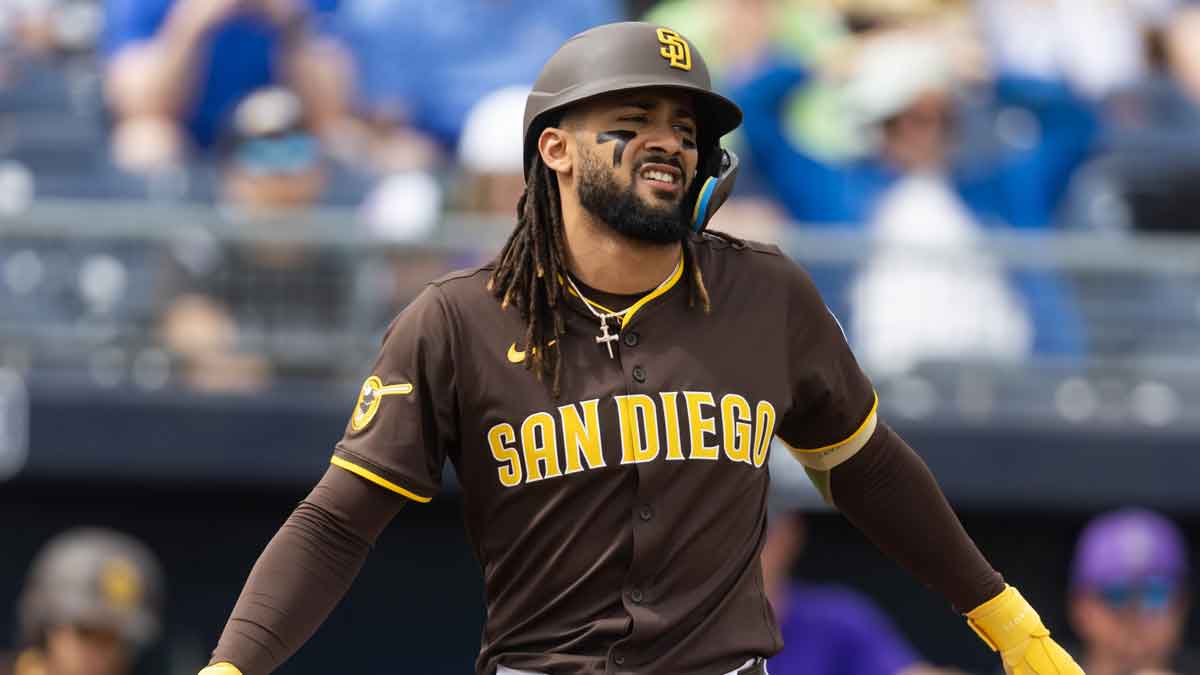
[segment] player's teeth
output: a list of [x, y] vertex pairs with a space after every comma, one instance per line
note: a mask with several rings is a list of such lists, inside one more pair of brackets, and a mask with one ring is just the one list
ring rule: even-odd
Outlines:
[[674, 176], [668, 173], [659, 171], [650, 170], [643, 173], [645, 177], [654, 180], [670, 183], [674, 183]]

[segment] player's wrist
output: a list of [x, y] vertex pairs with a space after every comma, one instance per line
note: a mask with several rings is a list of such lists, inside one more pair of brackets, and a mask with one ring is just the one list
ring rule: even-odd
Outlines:
[[994, 597], [969, 612], [966, 616], [968, 624], [993, 651], [1003, 651], [1019, 645], [1031, 637], [1044, 637], [1049, 635], [1039, 616], [1032, 606], [1027, 602], [1015, 587], [1005, 585], [1005, 589]]
[[201, 670], [197, 675], [244, 675], [236, 666], [228, 662], [222, 662], [210, 665]]
[[1045, 627], [1037, 613], [1015, 588], [1008, 586], [1003, 591], [967, 614], [968, 625], [994, 650], [1000, 653], [1006, 675], [1085, 675], [1070, 655], [1050, 637], [1050, 631]]

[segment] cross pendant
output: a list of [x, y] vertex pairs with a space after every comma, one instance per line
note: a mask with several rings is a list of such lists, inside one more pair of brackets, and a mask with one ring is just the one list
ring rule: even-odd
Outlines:
[[618, 335], [609, 333], [609, 327], [607, 321], [603, 317], [600, 321], [600, 328], [602, 332], [601, 336], [596, 337], [596, 342], [599, 344], [603, 344], [607, 347], [610, 358], [615, 358], [612, 343], [618, 340]]

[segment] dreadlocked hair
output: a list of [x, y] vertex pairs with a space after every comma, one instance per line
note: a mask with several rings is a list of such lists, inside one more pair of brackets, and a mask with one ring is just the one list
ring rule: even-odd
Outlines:
[[[533, 370], [540, 381], [549, 381], [554, 397], [560, 396], [562, 360], [561, 339], [567, 330], [562, 308], [564, 287], [562, 281], [569, 272], [560, 194], [556, 174], [536, 155], [527, 177], [525, 189], [517, 204], [517, 223], [499, 255], [487, 285], [488, 290], [500, 301], [502, 307], [515, 306], [527, 322], [524, 340], [526, 353], [525, 368]], [[689, 308], [699, 302], [707, 314], [711, 309], [709, 296], [690, 240], [685, 240], [683, 253], [690, 283]]]

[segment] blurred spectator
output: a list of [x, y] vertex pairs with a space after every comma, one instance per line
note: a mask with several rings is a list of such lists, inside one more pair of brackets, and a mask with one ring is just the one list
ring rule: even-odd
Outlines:
[[1092, 0], [977, 0], [978, 12], [995, 68], [1014, 75], [1045, 80], [1064, 80], [1089, 97], [1099, 99], [1133, 83], [1145, 73], [1147, 67], [1143, 42], [1144, 35], [1167, 16], [1179, 0], [1114, 0], [1099, 2]]
[[318, 201], [327, 183], [327, 170], [318, 139], [310, 132], [306, 117], [309, 113], [300, 98], [287, 89], [272, 87], [253, 92], [236, 106], [230, 126], [218, 143], [222, 203], [249, 216], [272, 216], [309, 207]]
[[176, 370], [181, 384], [189, 390], [212, 393], [260, 391], [267, 386], [270, 373], [268, 365], [262, 357], [238, 352], [239, 329], [228, 309], [216, 299], [201, 294], [189, 293], [174, 297], [165, 312], [160, 329], [163, 343], [171, 352], [177, 363]]
[[888, 618], [870, 599], [849, 588], [827, 584], [814, 584], [792, 579], [789, 574], [804, 550], [806, 533], [804, 517], [798, 510], [773, 514], [761, 556], [765, 590], [778, 619], [784, 642], [784, 650], [769, 661], [771, 675], [934, 675], [951, 672], [927, 666]]
[[82, 528], [66, 531], [48, 542], [34, 560], [19, 601], [20, 652], [11, 664], [0, 664], [0, 671], [7, 675], [125, 675], [131, 673], [140, 652], [156, 640], [160, 631], [163, 577], [158, 560], [141, 542], [118, 532], [96, 528]]
[[7, 33], [13, 45], [24, 54], [34, 56], [51, 56], [76, 54], [90, 52], [96, 45], [103, 22], [103, 16], [98, 0], [8, 0], [0, 9], [0, 32]]
[[1182, 7], [1169, 17], [1169, 22], [1160, 31], [1165, 66], [1167, 71], [1193, 106], [1193, 112], [1196, 106], [1200, 106], [1200, 6], [1193, 4]]
[[1109, 125], [1104, 154], [1090, 165], [1073, 187], [1071, 216], [1074, 223], [1094, 230], [1124, 232], [1129, 230], [1188, 232], [1200, 231], [1195, 185], [1200, 166], [1196, 158], [1200, 143], [1200, 14], [1200, 6], [1183, 3], [1172, 12], [1164, 13], [1146, 28], [1147, 71], [1139, 80], [1114, 92], [1105, 102], [1106, 121]]
[[1194, 654], [1183, 652], [1182, 636], [1190, 606], [1190, 570], [1186, 545], [1179, 529], [1163, 516], [1148, 510], [1130, 508], [1104, 514], [1091, 521], [1080, 536], [1072, 565], [1069, 607], [1073, 628], [1083, 642], [1079, 661], [1088, 675], [1123, 675], [1155, 672], [1188, 674], [1200, 672], [1200, 663]]
[[562, 0], [552, 3], [535, 0], [463, 0], [451, 3], [433, 3], [422, 0], [342, 0], [339, 16], [340, 31], [356, 59], [361, 76], [362, 106], [371, 118], [383, 118], [401, 126], [410, 125], [431, 136], [448, 152], [455, 149], [469, 109], [484, 95], [500, 87], [532, 82], [555, 48], [571, 36], [593, 26], [621, 19], [621, 4], [616, 0]]
[[847, 88], [848, 114], [857, 120], [861, 133], [874, 140], [873, 155], [860, 162], [838, 165], [817, 161], [789, 140], [780, 128], [780, 106], [793, 91], [807, 85], [815, 75], [812, 70], [784, 60], [768, 60], [736, 94], [746, 114], [745, 127], [749, 153], [767, 175], [777, 195], [794, 218], [806, 223], [858, 227], [870, 219], [885, 191], [911, 172], [927, 172], [943, 176], [946, 184], [978, 219], [1025, 228], [1045, 228], [1051, 224], [1055, 208], [1073, 168], [1085, 157], [1094, 136], [1095, 125], [1092, 110], [1061, 81], [1025, 79], [999, 74], [993, 88], [996, 108], [1009, 113], [1005, 153], [982, 166], [956, 164], [953, 155], [956, 123], [954, 65], [942, 44], [919, 32], [902, 32], [871, 38], [858, 53]]
[[[1055, 276], [1036, 270], [1019, 270], [1006, 277], [973, 242], [987, 228], [999, 225], [1038, 230], [1049, 227], [1073, 169], [1088, 153], [1095, 126], [1090, 108], [1063, 83], [998, 75], [993, 90], [1003, 133], [1001, 151], [960, 159], [955, 153], [957, 66], [943, 43], [914, 28], [870, 37], [857, 54], [845, 92], [849, 113], [873, 144], [873, 153], [860, 161], [836, 164], [819, 160], [789, 140], [780, 123], [781, 106], [792, 91], [812, 80], [812, 71], [782, 60], [768, 61], [736, 95], [744, 110], [749, 154], [793, 219], [813, 226], [867, 228], [885, 244], [924, 247], [920, 259], [900, 266], [893, 251], [886, 250], [847, 298], [845, 277], [818, 278], [836, 312], [840, 302], [853, 301], [851, 334], [873, 366], [905, 367], [926, 358], [1017, 358], [1029, 353], [1076, 356], [1082, 349], [1081, 324], [1065, 290]], [[943, 322], [953, 317], [968, 330], [950, 338]], [[904, 344], [887, 340], [902, 333], [915, 336]], [[913, 303], [899, 308], [896, 297], [909, 297]], [[935, 298], [923, 290], [938, 288]], [[948, 267], [935, 270], [940, 258]]]
[[1131, 145], [1144, 147], [1157, 141], [1170, 139], [1168, 143], [1158, 143], [1164, 149], [1169, 149], [1169, 143], [1185, 139], [1195, 143], [1200, 135], [1200, 51], [1196, 47], [1200, 34], [1200, 7], [1186, 6], [1173, 13], [1162, 25], [1156, 25], [1146, 39], [1150, 67], [1144, 77], [1119, 90], [1107, 102], [1106, 109], [1118, 151]]
[[[226, 217], [245, 227], [251, 239], [227, 241], [218, 263], [195, 285], [194, 292], [175, 297], [163, 315], [161, 329], [165, 344], [177, 360], [186, 385], [200, 391], [255, 391], [267, 385], [273, 368], [286, 372], [288, 361], [277, 352], [304, 353], [295, 347], [316, 331], [330, 332], [346, 326], [353, 262], [338, 249], [296, 240], [287, 230], [303, 223], [303, 212], [317, 204], [333, 174], [316, 138], [309, 132], [303, 100], [284, 88], [270, 87], [252, 93], [236, 107], [229, 131], [218, 140], [219, 204]], [[270, 237], [253, 236], [272, 231]]]
[[337, 0], [106, 0], [107, 95], [117, 121], [114, 139], [114, 156], [127, 169], [151, 170], [180, 161], [192, 147], [204, 149], [213, 145], [228, 125], [235, 106], [254, 90], [279, 82], [291, 87], [303, 101], [315, 134], [335, 133], [343, 117], [353, 80], [351, 64], [338, 44], [320, 31], [317, 14], [333, 10]]
[[516, 204], [524, 189], [523, 152], [521, 134], [525, 104], [531, 89], [530, 85], [518, 85], [494, 91], [481, 98], [466, 116], [457, 151], [461, 176], [461, 208], [468, 211], [512, 218], [516, 216]]

